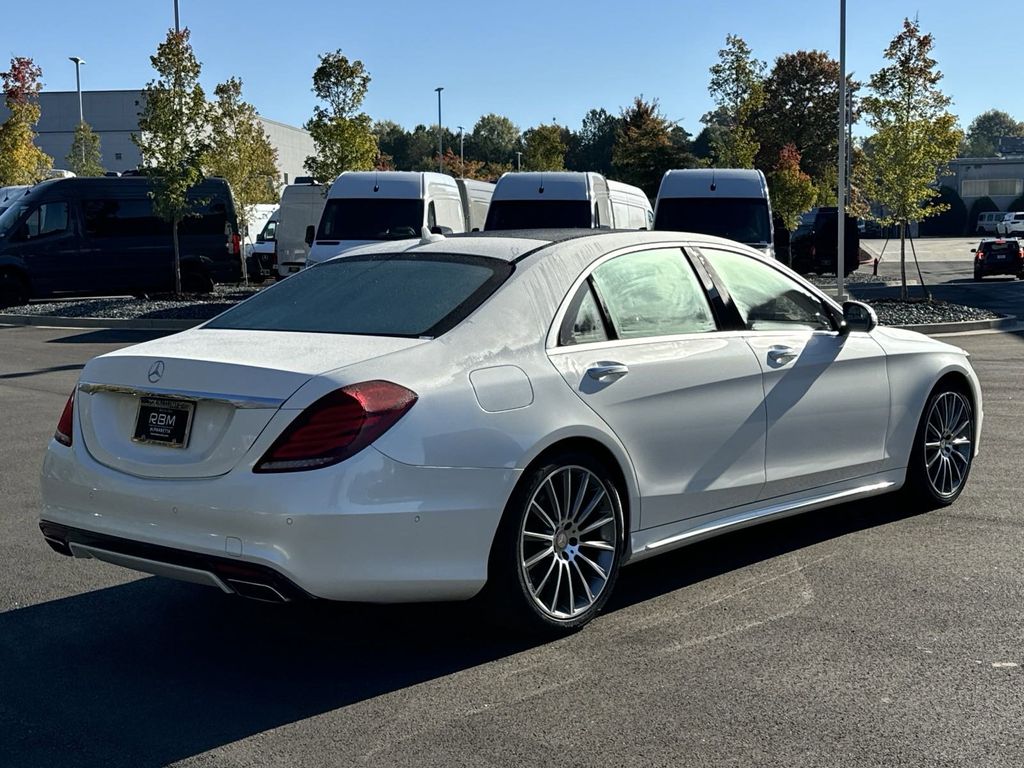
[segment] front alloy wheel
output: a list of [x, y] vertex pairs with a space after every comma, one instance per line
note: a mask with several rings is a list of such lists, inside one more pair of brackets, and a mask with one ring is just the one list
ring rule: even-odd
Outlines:
[[932, 400], [927, 417], [924, 447], [925, 468], [929, 485], [934, 494], [941, 499], [951, 499], [957, 496], [965, 483], [970, 466], [973, 448], [973, 422], [970, 403], [962, 393], [954, 391], [945, 391]]
[[929, 396], [918, 427], [908, 469], [904, 495], [911, 504], [924, 510], [951, 505], [960, 494], [965, 486], [973, 460], [975, 424], [971, 402], [965, 390], [955, 386], [938, 388]]

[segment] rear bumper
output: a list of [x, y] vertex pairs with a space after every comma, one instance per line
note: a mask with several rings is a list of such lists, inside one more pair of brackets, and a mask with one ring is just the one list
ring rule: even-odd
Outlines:
[[1024, 272], [1024, 262], [1018, 259], [1010, 259], [1012, 260], [976, 262], [975, 271], [982, 275], [1011, 275], [1015, 276]]
[[288, 600], [308, 596], [337, 600], [391, 602], [463, 599], [471, 597], [485, 584], [490, 548], [501, 514], [519, 474], [517, 470], [419, 467], [397, 463], [371, 447], [336, 467], [287, 474], [257, 475], [242, 467], [216, 478], [169, 480], [140, 478], [99, 465], [77, 441], [71, 449], [51, 441], [43, 466], [41, 528], [53, 548], [65, 554], [97, 558], [142, 571], [216, 585], [227, 591], [248, 592], [231, 580], [270, 586]]

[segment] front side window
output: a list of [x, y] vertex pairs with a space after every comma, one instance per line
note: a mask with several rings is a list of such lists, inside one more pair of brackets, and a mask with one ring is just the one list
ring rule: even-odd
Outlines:
[[716, 325], [709, 304], [692, 270], [680, 249], [665, 248], [625, 254], [612, 259], [596, 268], [592, 276], [618, 338], [624, 339], [715, 331]]
[[750, 257], [730, 251], [701, 247], [701, 252], [724, 284], [746, 327], [751, 330], [801, 329], [820, 330], [834, 330], [822, 301], [784, 274]]
[[31, 212], [21, 226], [20, 231], [22, 239], [34, 239], [62, 233], [68, 231], [68, 204], [64, 202], [48, 202], [40, 205]]

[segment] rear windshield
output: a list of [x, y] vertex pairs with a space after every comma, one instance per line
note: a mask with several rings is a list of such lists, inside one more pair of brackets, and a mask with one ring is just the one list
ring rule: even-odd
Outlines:
[[374, 254], [335, 259], [301, 271], [220, 315], [205, 326], [212, 328], [349, 334], [419, 338], [438, 336], [457, 325], [491, 295], [512, 272], [512, 264], [482, 257], [434, 255], [428, 257], [403, 254], [385, 255]]
[[768, 244], [772, 242], [768, 204], [764, 198], [663, 198], [658, 201], [655, 224], [655, 230], [683, 231], [722, 237], [748, 244]]
[[1016, 254], [1019, 249], [1017, 241], [990, 241], [981, 243], [983, 253], [990, 254], [1011, 253]]
[[373, 198], [336, 198], [327, 200], [316, 235], [316, 240], [383, 240], [406, 239], [420, 236], [424, 220], [422, 199]]
[[485, 230], [506, 230], [568, 228], [592, 228], [591, 204], [585, 200], [492, 200], [485, 225]]

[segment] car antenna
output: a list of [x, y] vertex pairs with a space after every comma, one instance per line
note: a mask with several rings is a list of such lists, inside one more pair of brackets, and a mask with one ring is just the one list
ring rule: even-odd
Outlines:
[[425, 225], [421, 229], [421, 235], [420, 244], [423, 245], [433, 242], [442, 241], [446, 239], [444, 235], [432, 233]]

